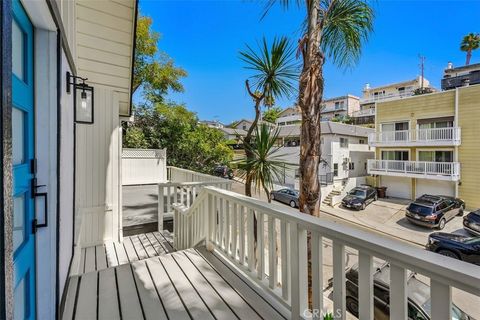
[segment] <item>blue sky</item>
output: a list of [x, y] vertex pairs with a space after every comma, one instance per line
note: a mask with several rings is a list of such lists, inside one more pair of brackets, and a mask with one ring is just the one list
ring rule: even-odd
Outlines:
[[[158, 47], [173, 58], [177, 64], [187, 70], [189, 74], [183, 81], [185, 92], [168, 95], [171, 100], [185, 103], [189, 109], [197, 113], [200, 119], [216, 119], [226, 123], [241, 118], [251, 118], [253, 114], [252, 102], [245, 91], [244, 82], [250, 75], [249, 71], [244, 69], [238, 53], [247, 43], [253, 45], [265, 35], [269, 40], [276, 36], [287, 36], [296, 42], [300, 36], [300, 25], [304, 16], [303, 8], [285, 11], [278, 7], [273, 8], [265, 19], [260, 20], [263, 7], [262, 1], [231, 0], [217, 1], [195, 0], [185, 1], [179, 0], [165, 1], [139, 0], [142, 13], [152, 17], [154, 21], [153, 29], [163, 34]], [[425, 75], [436, 87], [440, 87], [442, 72], [448, 61], [452, 61], [456, 66], [464, 64], [465, 54], [459, 50], [459, 44], [463, 35], [470, 32], [480, 32], [480, 1], [415, 1], [411, 0], [395, 1], [379, 0], [374, 4], [376, 15], [374, 32], [364, 47], [360, 61], [352, 70], [342, 70], [326, 62], [324, 74], [326, 83], [325, 96], [332, 97], [347, 94], [359, 95], [366, 82], [373, 86], [415, 78], [420, 73], [418, 54], [426, 56]], [[295, 103], [294, 99], [277, 101], [278, 106], [285, 107]], [[480, 62], [480, 50], [473, 54], [472, 63]]]

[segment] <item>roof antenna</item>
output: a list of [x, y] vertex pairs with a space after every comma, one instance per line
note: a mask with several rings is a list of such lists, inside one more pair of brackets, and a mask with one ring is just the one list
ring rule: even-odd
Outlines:
[[424, 84], [424, 70], [425, 56], [423, 56], [420, 54], [419, 53], [419, 58], [420, 62], [419, 65], [421, 72], [421, 89], [423, 92]]

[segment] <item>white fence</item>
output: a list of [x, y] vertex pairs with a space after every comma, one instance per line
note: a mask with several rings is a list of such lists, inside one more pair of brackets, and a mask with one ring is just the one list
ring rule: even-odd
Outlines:
[[435, 162], [413, 161], [380, 160], [368, 159], [368, 174], [371, 174], [411, 177], [416, 178], [424, 178], [441, 180], [458, 181], [460, 178], [460, 163], [456, 162]]
[[452, 287], [480, 296], [480, 275], [478, 266], [453, 259], [409, 245], [400, 241], [334, 222], [310, 216], [289, 208], [274, 207], [262, 201], [213, 187], [204, 187], [189, 209], [180, 204], [174, 205], [174, 246], [178, 249], [186, 249], [205, 242], [208, 250], [212, 250], [223, 259], [235, 265], [250, 279], [291, 310], [291, 319], [303, 319], [308, 308], [308, 277], [307, 234], [311, 239], [311, 247], [312, 306], [314, 310], [323, 310], [323, 239], [330, 239], [333, 244], [333, 307], [337, 319], [346, 319], [346, 247], [357, 250], [359, 255], [358, 281], [359, 285], [359, 319], [374, 319], [373, 260], [380, 259], [390, 263], [390, 293], [389, 306], [391, 319], [408, 319], [408, 271], [417, 272], [429, 278], [431, 291], [431, 320], [452, 320]]
[[125, 148], [122, 153], [122, 185], [130, 185], [153, 184], [163, 182], [167, 180], [166, 159], [166, 149], [129, 149]]
[[368, 138], [370, 146], [425, 146], [460, 145], [461, 141], [461, 128], [457, 127], [451, 127], [447, 128], [433, 128], [409, 130], [387, 131], [371, 133]]

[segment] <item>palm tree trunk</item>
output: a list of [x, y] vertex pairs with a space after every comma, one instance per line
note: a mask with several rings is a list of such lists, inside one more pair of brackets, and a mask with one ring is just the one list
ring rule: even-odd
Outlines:
[[468, 50], [466, 56], [466, 65], [469, 65], [470, 63], [470, 62], [472, 55], [472, 50]]
[[324, 86], [323, 69], [324, 56], [320, 49], [321, 27], [318, 23], [319, 0], [306, 0], [308, 11], [308, 33], [301, 48], [303, 57], [303, 67], [299, 82], [299, 104], [302, 114], [300, 150], [300, 195], [299, 204], [301, 212], [316, 216], [320, 216], [320, 185], [318, 175], [319, 167], [321, 156], [321, 106]]

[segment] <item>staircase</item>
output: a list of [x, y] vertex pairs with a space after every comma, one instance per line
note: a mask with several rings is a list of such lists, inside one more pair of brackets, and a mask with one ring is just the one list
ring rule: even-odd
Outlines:
[[322, 202], [324, 204], [330, 206], [332, 206], [332, 198], [339, 195], [344, 191], [345, 187], [345, 185], [340, 188], [342, 189], [335, 189], [330, 192], [325, 198]]

